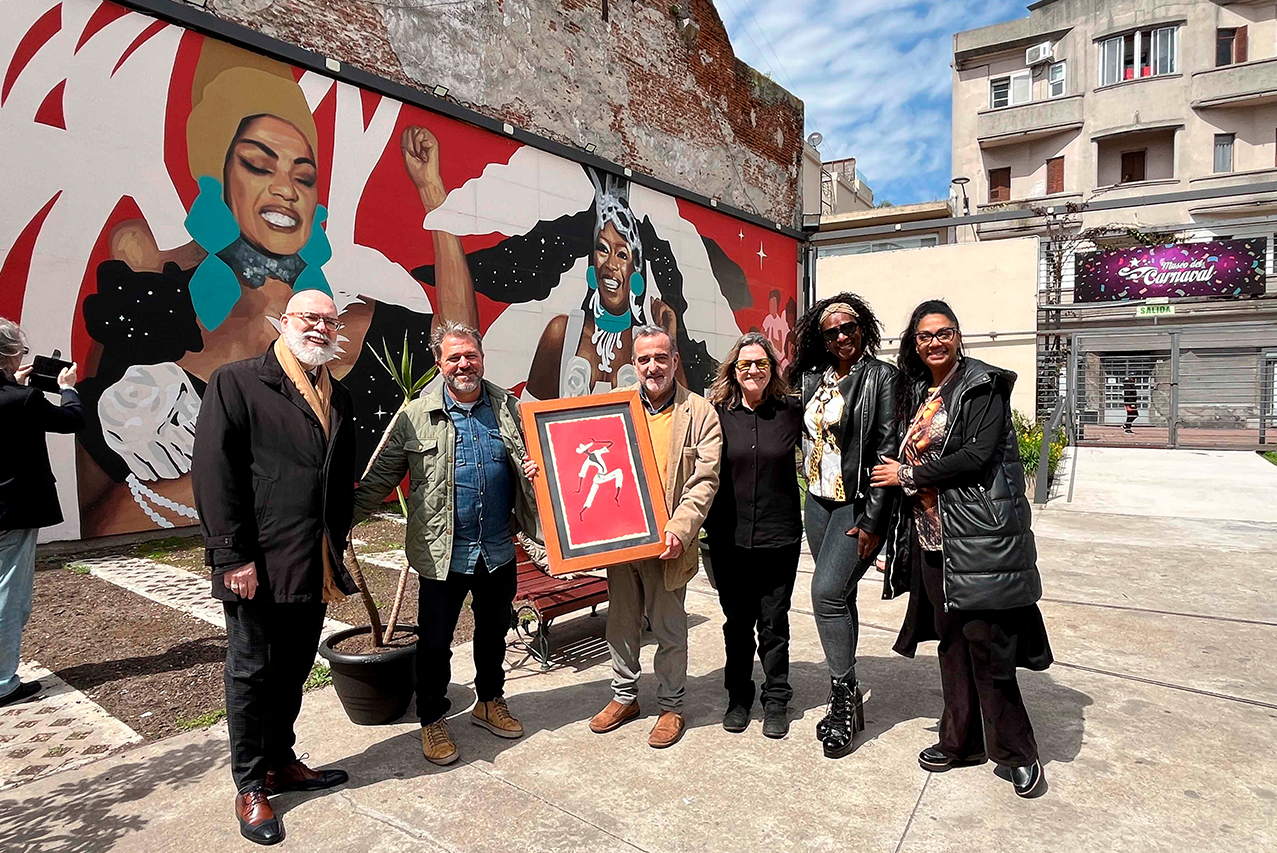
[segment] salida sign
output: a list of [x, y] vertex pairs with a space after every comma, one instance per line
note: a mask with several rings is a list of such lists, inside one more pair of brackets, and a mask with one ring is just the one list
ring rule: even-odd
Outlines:
[[1189, 296], [1237, 296], [1265, 293], [1265, 263], [1267, 238], [1258, 237], [1253, 239], [1192, 243], [1183, 243], [1081, 254], [1076, 257], [1074, 302], [1090, 302]]

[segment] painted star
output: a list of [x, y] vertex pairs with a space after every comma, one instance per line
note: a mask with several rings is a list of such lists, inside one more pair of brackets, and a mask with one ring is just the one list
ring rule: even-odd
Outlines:
[[384, 416], [388, 412], [383, 411], [381, 407], [379, 406], [377, 411], [374, 413], [379, 419]]
[[760, 271], [762, 268], [764, 260], [767, 256], [764, 250], [762, 243], [760, 243], [760, 248], [757, 254], [760, 259]]
[[743, 241], [743, 229], [741, 229], [738, 234], [738, 238]]

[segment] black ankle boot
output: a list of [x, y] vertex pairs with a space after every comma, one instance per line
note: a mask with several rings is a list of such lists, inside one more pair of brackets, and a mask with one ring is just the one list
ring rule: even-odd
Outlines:
[[864, 729], [863, 698], [859, 685], [855, 683], [833, 678], [826, 735], [822, 739], [825, 757], [840, 758], [848, 754], [854, 746], [854, 734]]

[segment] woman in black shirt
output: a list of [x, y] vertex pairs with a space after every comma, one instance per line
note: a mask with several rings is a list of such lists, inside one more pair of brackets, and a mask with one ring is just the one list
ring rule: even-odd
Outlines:
[[720, 601], [725, 615], [724, 634], [726, 650], [724, 685], [728, 692], [728, 708], [722, 724], [727, 731], [740, 732], [747, 728], [755, 695], [752, 671], [757, 629], [757, 651], [763, 670], [764, 735], [778, 739], [788, 732], [787, 708], [793, 692], [789, 682], [789, 608], [796, 577], [802, 531], [795, 453], [802, 431], [802, 408], [778, 370], [778, 355], [770, 342], [761, 333], [750, 332], [739, 339], [722, 363], [708, 397], [715, 405], [722, 425], [723, 446], [719, 489], [705, 523]]

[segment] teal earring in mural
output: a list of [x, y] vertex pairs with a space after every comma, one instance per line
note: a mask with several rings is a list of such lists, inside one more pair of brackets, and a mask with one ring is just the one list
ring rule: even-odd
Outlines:
[[[633, 323], [632, 313], [628, 310], [621, 314], [611, 314], [599, 301], [595, 303], [595, 325], [607, 332], [617, 333], [622, 332], [630, 328]], [[586, 276], [589, 289], [598, 291], [598, 283], [597, 274], [593, 265], [589, 265]], [[631, 276], [631, 286], [633, 289], [634, 276]], [[643, 281], [639, 276], [640, 283]]]
[[206, 176], [198, 179], [199, 194], [192, 205], [184, 224], [189, 234], [208, 254], [195, 271], [188, 286], [193, 307], [200, 322], [210, 331], [215, 330], [226, 318], [240, 297], [240, 285], [234, 271], [217, 255], [240, 238], [240, 228], [223, 198], [221, 182], [216, 179]]
[[630, 289], [636, 298], [641, 298], [645, 291], [645, 280], [640, 272], [636, 271], [630, 275]]
[[326, 219], [328, 214], [324, 205], [317, 206], [309, 240], [297, 255], [306, 262], [306, 266], [298, 277], [293, 287], [294, 292], [310, 289], [321, 291], [332, 298], [332, 291], [322, 271], [322, 265], [332, 258], [331, 246], [321, 225]]
[[[224, 199], [221, 182], [211, 176], [198, 178], [199, 193], [184, 222], [188, 233], [208, 254], [193, 274], [189, 287], [192, 305], [199, 320], [207, 330], [214, 331], [230, 314], [241, 295], [241, 285], [237, 273], [218, 255], [241, 238], [240, 228]], [[327, 211], [322, 205], [317, 207], [309, 238], [297, 256], [306, 264], [293, 285], [294, 292], [310, 289], [318, 290], [331, 297], [332, 291], [322, 271], [322, 265], [332, 258], [332, 248], [321, 225], [327, 219]]]

